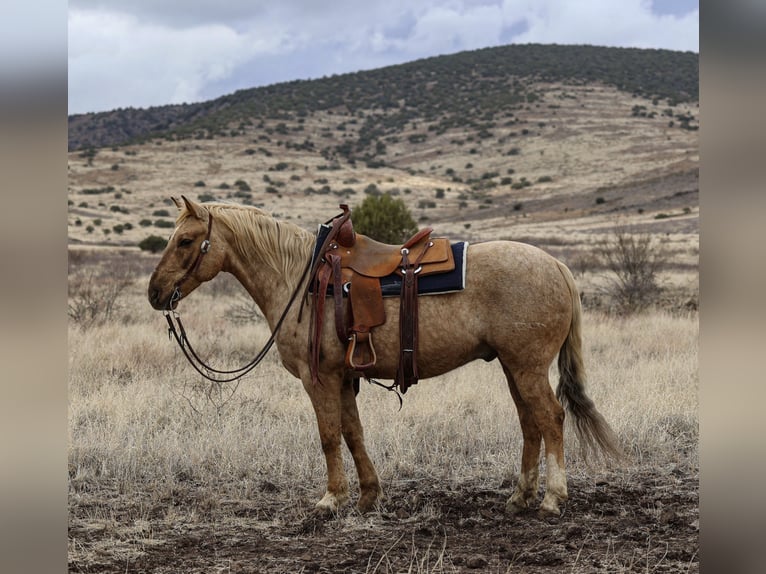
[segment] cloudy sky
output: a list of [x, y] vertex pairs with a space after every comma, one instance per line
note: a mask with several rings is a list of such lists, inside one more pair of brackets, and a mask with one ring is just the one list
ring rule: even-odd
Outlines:
[[69, 113], [104, 111], [122, 107], [140, 107], [207, 100], [241, 89], [297, 79], [308, 79], [385, 66], [431, 56], [513, 43], [584, 44], [699, 51], [699, 0], [201, 0], [70, 0], [68, 6], [68, 71]]

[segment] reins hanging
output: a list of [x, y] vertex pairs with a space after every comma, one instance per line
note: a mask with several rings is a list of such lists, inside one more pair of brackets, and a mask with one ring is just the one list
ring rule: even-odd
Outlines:
[[217, 369], [209, 365], [201, 359], [189, 340], [179, 314], [172, 309], [172, 304], [180, 298], [180, 292], [177, 287], [168, 304], [168, 309], [164, 311], [168, 326], [169, 337], [174, 338], [189, 362], [199, 374], [212, 382], [219, 383], [227, 383], [240, 378], [258, 366], [275, 342], [285, 318], [299, 294], [301, 285], [310, 270], [311, 260], [309, 260], [285, 308], [268, 340], [252, 361], [245, 365], [236, 369], [228, 370]]
[[211, 382], [220, 383], [231, 382], [242, 377], [258, 366], [273, 345], [284, 321], [288, 313], [298, 296], [302, 284], [313, 267], [318, 267], [319, 261], [314, 261], [313, 254], [309, 259], [283, 312], [276, 324], [274, 329], [264, 346], [249, 363], [236, 369], [228, 370], [217, 369], [207, 364], [197, 353], [189, 340], [179, 314], [171, 306], [181, 298], [181, 285], [199, 268], [202, 258], [209, 250], [213, 219], [209, 212], [208, 227], [206, 236], [202, 243], [196, 259], [175, 286], [174, 291], [169, 300], [168, 307], [164, 312], [168, 326], [168, 336], [174, 338], [189, 362], [199, 374]]

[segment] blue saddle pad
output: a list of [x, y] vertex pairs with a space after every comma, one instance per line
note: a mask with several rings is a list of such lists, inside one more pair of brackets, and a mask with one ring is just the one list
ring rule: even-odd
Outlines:
[[[455, 266], [454, 270], [444, 273], [428, 275], [418, 278], [418, 294], [439, 294], [463, 290], [465, 286], [465, 267], [468, 242], [451, 243]], [[383, 296], [400, 296], [402, 283], [402, 277], [395, 273], [380, 279]]]

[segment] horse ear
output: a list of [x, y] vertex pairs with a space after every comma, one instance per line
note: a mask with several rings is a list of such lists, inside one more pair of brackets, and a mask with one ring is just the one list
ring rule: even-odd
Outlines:
[[183, 201], [173, 196], [171, 196], [171, 199], [179, 210], [181, 210], [184, 206], [184, 205]]
[[193, 215], [197, 218], [203, 221], [207, 221], [208, 217], [207, 212], [204, 207], [187, 198], [184, 194], [181, 197], [187, 210]]

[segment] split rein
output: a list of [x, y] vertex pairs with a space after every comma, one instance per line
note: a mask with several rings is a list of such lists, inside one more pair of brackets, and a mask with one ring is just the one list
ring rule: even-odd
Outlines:
[[236, 369], [228, 370], [217, 369], [207, 364], [194, 349], [187, 335], [179, 314], [173, 308], [173, 304], [181, 299], [182, 293], [180, 288], [198, 268], [204, 255], [209, 251], [213, 217], [209, 212], [208, 228], [206, 237], [200, 246], [200, 250], [195, 260], [184, 275], [176, 284], [173, 292], [168, 302], [168, 308], [163, 312], [168, 324], [168, 336], [175, 339], [188, 361], [200, 375], [212, 382], [221, 384], [235, 381], [250, 372], [259, 365], [273, 345], [285, 319], [300, 291], [300, 287], [311, 267], [311, 258], [306, 265], [299, 281], [273, 331], [264, 346], [249, 363]]
[[[217, 369], [207, 364], [194, 349], [187, 335], [179, 314], [173, 308], [173, 304], [180, 300], [182, 296], [181, 287], [199, 267], [202, 259], [209, 250], [213, 219], [212, 213], [208, 213], [209, 217], [207, 234], [200, 246], [200, 250], [195, 260], [179, 281], [175, 285], [167, 307], [163, 312], [168, 324], [168, 336], [176, 341], [188, 361], [197, 372], [206, 379], [214, 383], [220, 384], [232, 382], [244, 376], [257, 367], [265, 357], [273, 345], [287, 315], [298, 296], [304, 281], [309, 274], [314, 278], [323, 250], [332, 238], [327, 238], [315, 261], [312, 253], [281, 316], [278, 320], [269, 338], [263, 347], [249, 363], [236, 369], [228, 370]], [[399, 401], [400, 411], [403, 403], [401, 395], [397, 392], [396, 384], [386, 385], [372, 378], [365, 377], [367, 381], [395, 393]], [[355, 377], [354, 388], [358, 393], [358, 377]], [[334, 218], [325, 222], [325, 226], [332, 222]]]

